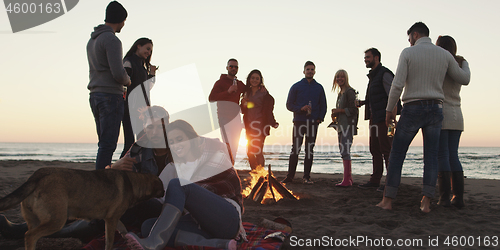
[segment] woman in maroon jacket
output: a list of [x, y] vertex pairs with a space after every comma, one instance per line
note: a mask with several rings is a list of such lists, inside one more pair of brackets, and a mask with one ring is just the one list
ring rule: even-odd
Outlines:
[[279, 124], [276, 121], [273, 114], [274, 103], [274, 99], [264, 87], [262, 74], [259, 70], [255, 69], [249, 73], [246, 82], [246, 86], [241, 103], [241, 110], [244, 115], [243, 119], [245, 126], [248, 143], [247, 148], [247, 154], [249, 163], [252, 170], [257, 168], [259, 165], [263, 167], [265, 162], [263, 154], [263, 147], [266, 136], [270, 135], [270, 127], [278, 128]]

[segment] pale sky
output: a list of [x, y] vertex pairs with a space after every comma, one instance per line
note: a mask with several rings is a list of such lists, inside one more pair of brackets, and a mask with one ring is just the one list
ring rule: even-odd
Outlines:
[[[457, 42], [459, 55], [463, 55], [469, 62], [472, 75], [470, 85], [462, 88], [461, 96], [465, 127], [460, 146], [500, 146], [498, 94], [500, 87], [496, 63], [500, 57], [500, 51], [495, 45], [500, 39], [498, 31], [500, 2], [483, 0], [475, 1], [355, 1], [299, 0], [271, 1], [212, 1], [121, 0], [129, 14], [122, 32], [116, 35], [122, 40], [124, 54], [136, 39], [148, 36], [154, 43], [152, 63], [160, 66], [160, 73], [195, 64], [203, 91], [194, 94], [204, 93], [206, 101], [214, 83], [225, 70], [228, 58], [237, 58], [240, 64], [238, 79], [245, 79], [252, 68], [261, 70], [267, 88], [276, 101], [274, 113], [280, 126], [265, 143], [291, 144], [292, 113], [284, 107], [290, 85], [303, 78], [303, 65], [309, 59], [316, 64], [316, 80], [323, 85], [327, 95], [328, 113], [318, 135], [317, 144], [337, 144], [337, 134], [326, 127], [330, 121], [330, 110], [334, 107], [337, 96], [331, 89], [334, 73], [341, 68], [348, 72], [351, 86], [360, 92], [360, 98], [365, 96], [368, 70], [363, 61], [364, 51], [372, 46], [382, 51], [382, 64], [395, 72], [400, 52], [409, 45], [406, 31], [414, 22], [423, 21], [430, 29], [430, 37], [434, 43], [439, 35], [451, 35]], [[63, 16], [42, 25], [17, 33], [12, 33], [6, 11], [0, 11], [0, 43], [2, 48], [0, 106], [0, 142], [97, 142], [94, 120], [89, 106], [88, 65], [85, 48], [94, 26], [103, 23], [107, 1], [83, 0]], [[360, 108], [359, 135], [355, 137], [355, 144], [368, 145], [368, 122], [363, 120], [364, 108]], [[180, 93], [181, 86], [173, 86], [169, 91]], [[412, 145], [422, 145], [420, 134]]]

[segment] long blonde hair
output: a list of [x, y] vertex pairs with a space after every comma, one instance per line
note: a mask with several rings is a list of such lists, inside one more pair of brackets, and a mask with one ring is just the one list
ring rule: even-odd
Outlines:
[[335, 73], [334, 78], [332, 89], [332, 91], [334, 91], [338, 88], [339, 88], [339, 92], [341, 91], [339, 86], [336, 80], [338, 75], [343, 74], [345, 77], [345, 88], [346, 88], [350, 87], [348, 78], [348, 74], [346, 70], [342, 69], [340, 69]]

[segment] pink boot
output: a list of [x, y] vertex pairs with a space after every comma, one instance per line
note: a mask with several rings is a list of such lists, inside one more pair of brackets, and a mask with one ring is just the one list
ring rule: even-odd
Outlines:
[[353, 182], [351, 172], [351, 160], [343, 160], [344, 172], [343, 181], [340, 183], [335, 185], [338, 187], [348, 187], [352, 186]]

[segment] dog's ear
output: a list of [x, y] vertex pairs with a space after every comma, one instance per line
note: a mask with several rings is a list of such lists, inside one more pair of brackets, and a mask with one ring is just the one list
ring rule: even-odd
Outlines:
[[133, 184], [132, 187], [134, 195], [136, 202], [146, 200], [152, 198], [160, 198], [164, 196], [164, 190], [162, 181], [157, 176], [150, 174], [138, 173], [132, 172], [128, 172]]

